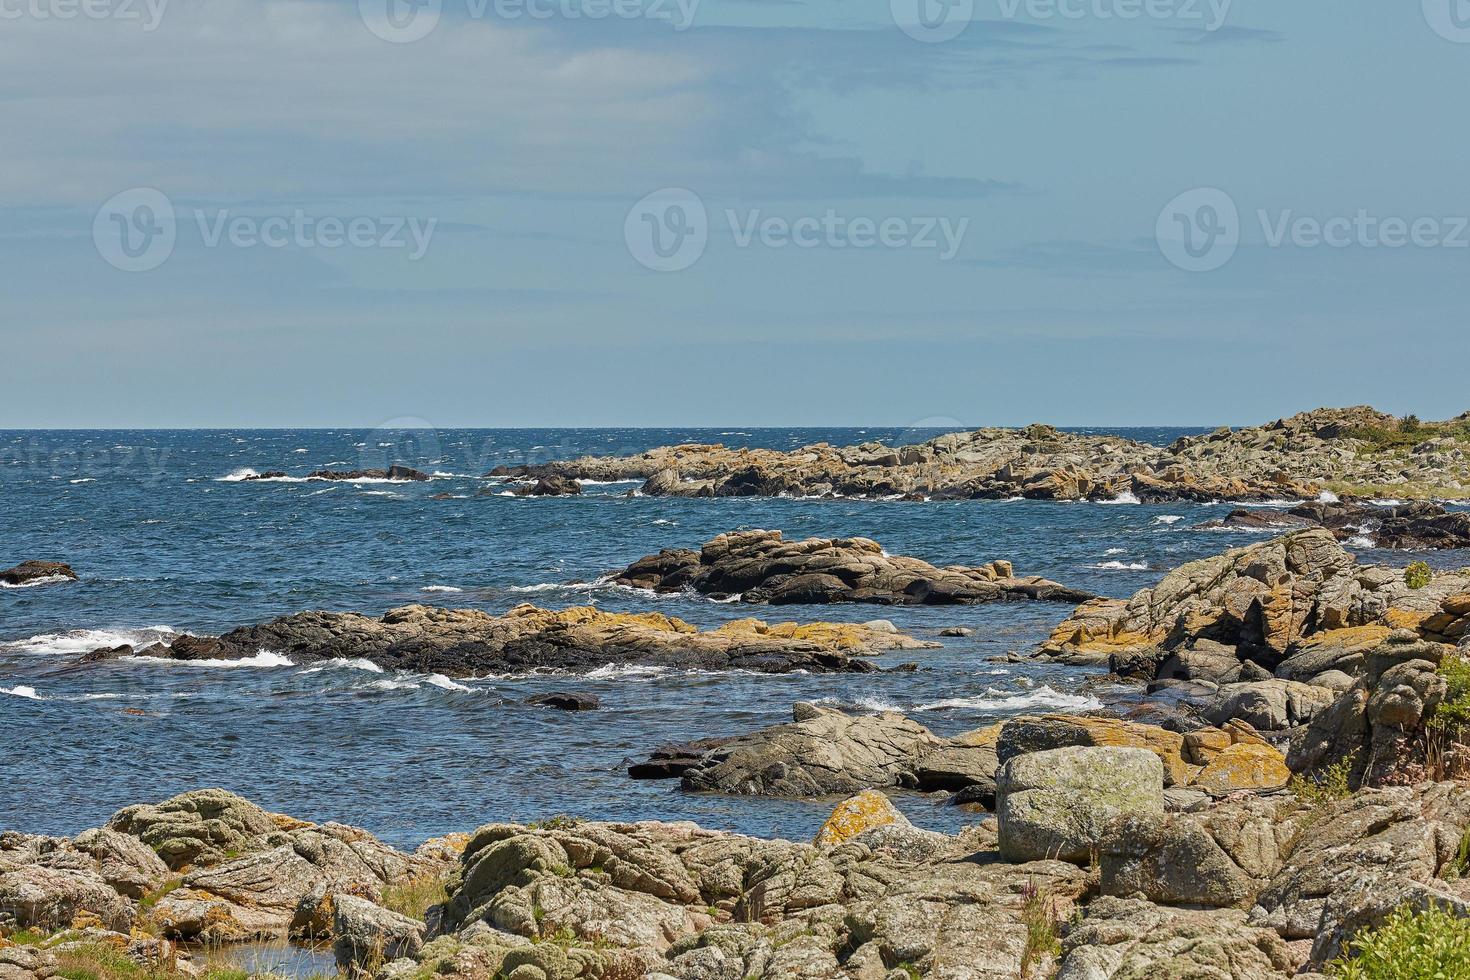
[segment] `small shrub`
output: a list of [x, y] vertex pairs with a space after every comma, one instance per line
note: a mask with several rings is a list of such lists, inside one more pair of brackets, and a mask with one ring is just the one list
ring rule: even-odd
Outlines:
[[1348, 944], [1348, 953], [1327, 966], [1328, 974], [1341, 980], [1470, 980], [1470, 922], [1436, 906], [1425, 910], [1416, 910], [1406, 905], [1393, 912], [1380, 927], [1359, 933]]
[[1404, 570], [1404, 581], [1409, 588], [1416, 590], [1421, 589], [1429, 585], [1433, 577], [1433, 572], [1429, 565], [1422, 561], [1415, 561]]
[[1445, 679], [1447, 687], [1445, 697], [1435, 710], [1428, 723], [1431, 728], [1439, 730], [1458, 729], [1470, 726], [1470, 661], [1457, 653], [1447, 652], [1436, 669], [1437, 673]]
[[1352, 754], [1342, 758], [1312, 775], [1300, 773], [1293, 776], [1287, 788], [1305, 806], [1315, 808], [1325, 804], [1348, 798], [1352, 795], [1351, 778], [1356, 756]]
[[422, 921], [430, 907], [447, 902], [446, 878], [438, 874], [429, 873], [413, 877], [402, 882], [388, 885], [383, 889], [381, 905], [391, 911]]

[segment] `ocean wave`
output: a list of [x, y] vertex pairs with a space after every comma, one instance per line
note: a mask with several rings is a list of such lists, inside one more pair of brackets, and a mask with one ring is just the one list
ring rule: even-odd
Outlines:
[[420, 690], [425, 684], [442, 690], [466, 693], [474, 693], [477, 689], [461, 684], [441, 674], [433, 673], [428, 675], [406, 674], [391, 678], [386, 678], [370, 682], [363, 689], [386, 691], [403, 691]]
[[1133, 571], [1149, 569], [1148, 563], [1137, 562], [1127, 563], [1115, 560], [1097, 563], [1086, 566], [1093, 569], [1108, 570], [1128, 570]]
[[1324, 489], [1318, 495], [1317, 500], [1319, 503], [1332, 504], [1340, 503], [1340, 497], [1336, 494], [1329, 490]]
[[878, 713], [889, 712], [897, 712], [902, 713], [904, 709], [897, 704], [870, 697], [861, 697], [854, 699], [845, 699], [833, 696], [825, 696], [814, 700], [810, 703], [838, 708], [847, 711], [854, 710]]
[[52, 584], [57, 584], [73, 580], [63, 575], [49, 575], [30, 580], [22, 583], [14, 584], [0, 582], [0, 588], [9, 589], [23, 589]]
[[1132, 505], [1141, 504], [1140, 499], [1130, 491], [1122, 491], [1113, 498], [1108, 500], [1097, 502], [1106, 505]]
[[80, 629], [57, 633], [40, 634], [25, 639], [0, 643], [0, 651], [40, 654], [57, 654], [61, 655], [86, 653], [96, 649], [130, 645], [138, 648], [157, 642], [166, 641], [181, 634], [169, 626], [162, 625], [133, 629]]
[[1043, 707], [1076, 710], [1088, 710], [1101, 708], [1103, 703], [1092, 697], [1059, 693], [1045, 684], [1038, 688], [1025, 694], [1011, 695], [993, 688], [988, 689], [983, 695], [951, 698], [917, 706], [914, 711], [926, 711], [960, 709], [987, 711], [1007, 711]]
[[420, 591], [434, 593], [460, 593], [465, 590], [459, 587], [440, 585], [429, 585], [421, 588]]
[[1384, 498], [1382, 499], [1373, 499], [1369, 501], [1373, 506], [1388, 507], [1401, 506], [1405, 502], [1395, 498]]
[[651, 679], [664, 676], [670, 672], [670, 668], [663, 666], [635, 665], [626, 664], [609, 664], [597, 668], [585, 674], [587, 679]]
[[384, 668], [370, 660], [363, 658], [333, 658], [297, 672], [303, 675], [312, 674], [334, 669], [352, 669], [375, 673], [384, 673]]
[[97, 482], [95, 478], [79, 478], [77, 479], [68, 480], [70, 484], [81, 484], [93, 482]]
[[1343, 543], [1350, 547], [1365, 548], [1372, 548], [1376, 547], [1376, 542], [1371, 538], [1366, 535], [1353, 535]]
[[18, 685], [12, 688], [6, 688], [0, 687], [0, 694], [5, 694], [30, 700], [42, 701], [47, 699], [41, 696], [33, 687], [22, 685]]
[[1184, 519], [1182, 515], [1162, 515], [1154, 518], [1155, 523], [1170, 525], [1174, 524]]
[[290, 659], [280, 654], [269, 651], [262, 651], [254, 655], [234, 660], [222, 659], [206, 659], [188, 660], [147, 656], [138, 656], [123, 658], [118, 662], [155, 664], [185, 667], [234, 669], [235, 668], [266, 668], [296, 666]]

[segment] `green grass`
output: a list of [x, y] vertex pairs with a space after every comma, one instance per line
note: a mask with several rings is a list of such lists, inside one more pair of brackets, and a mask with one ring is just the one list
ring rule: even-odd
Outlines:
[[1470, 921], [1437, 907], [1421, 911], [1404, 905], [1398, 909], [1378, 928], [1359, 933], [1349, 942], [1347, 954], [1327, 965], [1327, 975], [1346, 980], [1470, 980]]
[[1398, 421], [1397, 426], [1361, 426], [1344, 431], [1344, 437], [1355, 439], [1362, 443], [1361, 451], [1369, 453], [1382, 453], [1397, 450], [1407, 450], [1427, 440], [1437, 438], [1448, 438], [1460, 441], [1470, 441], [1470, 422], [1424, 423], [1412, 415]]
[[446, 878], [441, 875], [432, 873], [417, 876], [395, 884], [388, 885], [383, 889], [381, 906], [389, 910], [420, 921], [424, 920], [429, 907], [447, 902]]
[[[192, 975], [177, 969], [170, 963], [139, 963], [112, 947], [102, 944], [94, 944], [75, 948], [56, 954], [57, 968], [55, 976], [67, 980], [185, 980]], [[201, 974], [198, 980], [249, 980], [249, 972], [238, 969], [210, 969]]]
[[1029, 980], [1044, 963], [1060, 954], [1059, 925], [1055, 899], [1032, 880], [1027, 883], [1023, 892], [1022, 921], [1028, 931], [1021, 958], [1020, 973], [1022, 980]]

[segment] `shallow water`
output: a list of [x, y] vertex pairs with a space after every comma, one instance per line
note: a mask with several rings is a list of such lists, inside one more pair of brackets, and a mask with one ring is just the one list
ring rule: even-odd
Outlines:
[[[0, 591], [0, 828], [67, 834], [102, 822], [119, 807], [206, 785], [221, 785], [295, 817], [359, 824], [400, 847], [493, 820], [525, 821], [563, 814], [616, 819], [683, 819], [760, 835], [808, 836], [831, 804], [682, 794], [674, 783], [629, 781], [624, 764], [667, 741], [740, 732], [788, 719], [794, 700], [904, 710], [946, 735], [1020, 712], [1095, 705], [1094, 670], [991, 662], [990, 657], [1032, 648], [1070, 608], [1052, 603], [909, 609], [852, 606], [763, 609], [582, 583], [662, 547], [693, 547], [722, 530], [779, 527], [791, 537], [861, 535], [939, 564], [1011, 559], [1019, 569], [1108, 595], [1127, 596], [1182, 562], [1264, 537], [1250, 532], [1194, 530], [1193, 525], [1225, 513], [1224, 505], [1172, 505], [628, 498], [634, 484], [591, 486], [582, 498], [522, 499], [477, 476], [494, 466], [690, 441], [789, 447], [815, 442], [918, 441], [938, 433], [918, 430], [778, 430], [172, 431], [0, 432], [0, 568], [28, 558], [68, 560], [83, 581]], [[241, 663], [202, 665], [132, 660], [66, 671], [74, 656], [96, 647], [187, 632], [208, 633], [312, 607], [376, 613], [410, 601], [503, 610], [525, 600], [546, 606], [594, 603], [612, 610], [657, 609], [706, 627], [751, 613], [769, 619], [888, 620], [925, 639], [952, 625], [973, 627], [971, 638], [945, 638], [943, 650], [887, 656], [881, 664], [917, 660], [919, 672], [840, 676], [713, 674], [610, 669], [591, 676], [494, 677], [463, 681], [377, 671], [358, 661], [305, 669], [269, 652]], [[378, 468], [394, 461], [442, 475], [426, 483], [246, 482], [243, 471]], [[559, 689], [595, 692], [604, 708], [578, 715], [525, 706], [530, 694]], [[945, 830], [975, 817], [911, 795], [900, 802], [918, 824]], [[1120, 430], [1131, 437], [1163, 443], [1188, 430]], [[1436, 566], [1470, 565], [1464, 552], [1426, 555]], [[1366, 551], [1362, 557], [1405, 562], [1404, 557]]]

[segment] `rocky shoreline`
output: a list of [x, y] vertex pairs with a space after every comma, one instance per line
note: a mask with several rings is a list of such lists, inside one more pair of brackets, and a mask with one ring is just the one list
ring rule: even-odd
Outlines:
[[995, 561], [979, 567], [953, 566], [938, 568], [917, 558], [888, 555], [878, 543], [867, 538], [784, 540], [781, 531], [755, 530], [720, 534], [696, 550], [670, 548], [642, 558], [612, 576], [612, 583], [664, 593], [690, 591], [720, 600], [738, 597], [744, 603], [787, 604], [867, 603], [889, 605], [943, 605], [1032, 600], [1082, 602], [1094, 596], [1036, 576], [1017, 577], [1010, 561]]
[[1355, 502], [1307, 503], [1284, 509], [1251, 508], [1234, 510], [1224, 518], [1199, 525], [1201, 529], [1229, 528], [1278, 531], [1312, 527], [1327, 527], [1339, 541], [1366, 544], [1371, 547], [1400, 550], [1470, 549], [1470, 511], [1449, 511], [1441, 505], [1426, 500], [1402, 504], [1375, 505]]
[[1423, 423], [1362, 407], [1314, 410], [1261, 426], [1182, 438], [1164, 448], [1117, 437], [1072, 434], [1041, 423], [1020, 429], [988, 428], [944, 435], [917, 445], [890, 447], [874, 442], [843, 448], [820, 442], [788, 452], [701, 444], [669, 445], [631, 456], [592, 457], [491, 470], [489, 477], [614, 481], [645, 480], [641, 493], [652, 496], [719, 497], [766, 496], [962, 499], [1114, 500], [1128, 495], [1142, 502], [1312, 500], [1324, 491], [1454, 499], [1470, 499], [1470, 412], [1442, 423]]
[[524, 603], [499, 616], [473, 609], [448, 609], [423, 605], [400, 606], [377, 618], [354, 613], [312, 611], [285, 616], [263, 624], [241, 627], [217, 637], [182, 636], [139, 649], [127, 646], [95, 650], [82, 657], [82, 664], [138, 656], [190, 661], [238, 661], [268, 651], [302, 664], [333, 660], [367, 660], [382, 668], [458, 677], [543, 671], [585, 673], [600, 667], [630, 665], [716, 671], [731, 670], [778, 673], [802, 670], [813, 673], [874, 671], [880, 669], [866, 658], [890, 652], [929, 649], [939, 645], [905, 636], [884, 620], [860, 624], [815, 622], [805, 624], [742, 619], [706, 631], [659, 613], [619, 614], [581, 606], [553, 612]]

